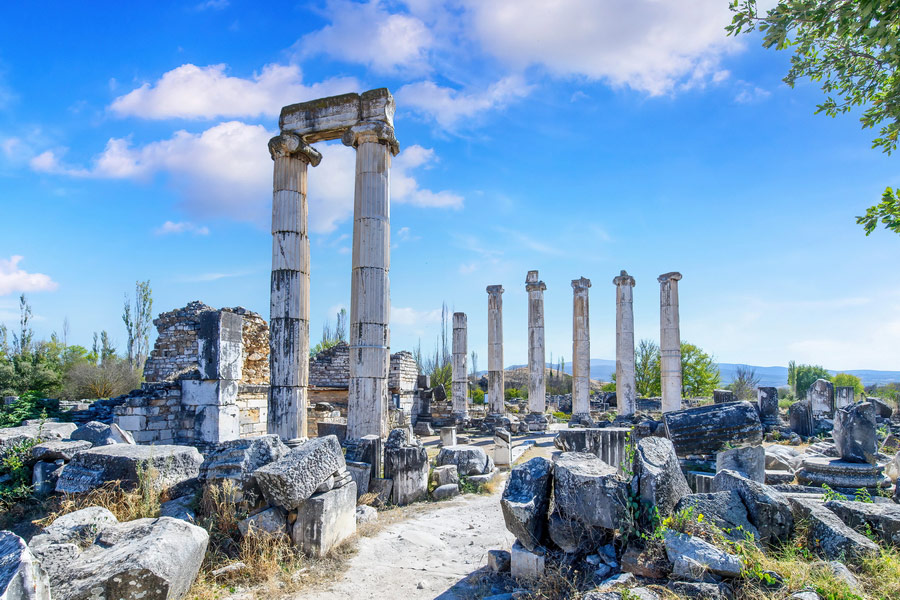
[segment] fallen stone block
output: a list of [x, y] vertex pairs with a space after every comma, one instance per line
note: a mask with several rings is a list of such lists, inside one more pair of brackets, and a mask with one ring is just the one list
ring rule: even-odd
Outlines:
[[510, 571], [510, 552], [503, 550], [488, 550], [488, 566], [491, 571], [495, 573], [502, 573]]
[[669, 516], [680, 499], [692, 493], [680, 466], [674, 447], [668, 439], [656, 437], [648, 437], [638, 441], [634, 458], [634, 471], [641, 500], [649, 506], [655, 506], [663, 518]]
[[57, 482], [56, 491], [62, 493], [84, 493], [101, 486], [110, 481], [119, 481], [124, 489], [135, 489], [141, 477], [150, 478], [153, 489], [158, 492], [178, 496], [178, 490], [197, 479], [203, 459], [196, 449], [190, 446], [113, 444], [84, 450], [74, 455], [72, 461], [65, 466]]
[[428, 489], [429, 462], [426, 448], [419, 446], [407, 446], [398, 448], [386, 448], [385, 453], [385, 476], [393, 480], [391, 495], [391, 502], [399, 507], [427, 499]]
[[431, 472], [431, 481], [438, 487], [450, 484], [459, 484], [459, 478], [456, 465], [450, 464], [452, 465], [447, 465], [435, 467]]
[[771, 470], [784, 471], [793, 473], [799, 466], [801, 459], [797, 459], [800, 454], [796, 449], [781, 445], [772, 445], [765, 448], [765, 470]]
[[885, 543], [900, 546], [900, 505], [889, 503], [870, 503], [832, 500], [825, 503], [826, 508], [833, 512], [848, 526], [857, 531], [865, 531], [867, 526], [871, 532]]
[[35, 464], [32, 471], [32, 485], [35, 495], [42, 497], [50, 494], [55, 490], [59, 477], [62, 472], [64, 465], [62, 459], [55, 462], [48, 462], [40, 461]]
[[672, 569], [672, 564], [667, 557], [656, 553], [652, 553], [648, 552], [644, 549], [633, 546], [629, 546], [622, 555], [621, 560], [621, 568], [623, 572], [630, 573], [642, 577], [654, 579], [663, 579], [667, 578]]
[[717, 492], [736, 490], [747, 509], [749, 519], [759, 532], [761, 541], [765, 543], [772, 543], [776, 541], [786, 541], [792, 532], [794, 521], [791, 506], [783, 495], [771, 487], [761, 483], [753, 481], [733, 471], [726, 470], [718, 472], [713, 481], [713, 490]]
[[337, 471], [345, 468], [345, 460], [340, 444], [334, 435], [322, 438], [315, 438], [303, 443], [277, 460], [253, 471], [253, 475], [266, 500], [269, 504], [291, 510], [298, 508], [306, 499], [310, 498], [318, 487]]
[[292, 530], [292, 538], [295, 545], [308, 556], [322, 557], [350, 537], [356, 532], [356, 487], [351, 481], [349, 485], [320, 494], [315, 494], [301, 503], [297, 509], [297, 517]]
[[541, 545], [546, 532], [553, 471], [553, 465], [547, 458], [536, 457], [512, 469], [501, 499], [501, 507], [507, 529], [517, 538], [524, 548], [532, 550]]
[[815, 552], [819, 553], [828, 560], [856, 560], [864, 556], [878, 552], [878, 546], [866, 537], [850, 528], [833, 512], [816, 500], [808, 500], [789, 496], [788, 500], [794, 512], [794, 518], [807, 521], [810, 526], [807, 542], [807, 547]]
[[490, 483], [499, 477], [500, 473], [499, 469], [496, 468], [489, 473], [478, 475], [473, 475], [466, 478], [466, 481], [477, 489]]
[[683, 497], [675, 507], [676, 512], [691, 509], [695, 517], [703, 514], [704, 518], [719, 528], [725, 536], [734, 541], [746, 541], [748, 533], [755, 541], [760, 538], [759, 532], [754, 525], [749, 522], [747, 509], [738, 491], [731, 490], [712, 493], [700, 494], [694, 494]]
[[592, 453], [562, 453], [554, 465], [554, 501], [563, 517], [577, 520], [585, 525], [614, 529], [618, 528], [626, 512], [627, 483], [617, 475], [617, 470], [599, 459]]
[[272, 507], [257, 513], [242, 520], [238, 523], [238, 529], [243, 537], [253, 534], [265, 534], [274, 536], [287, 535], [287, 516], [284, 510], [278, 507]]
[[766, 458], [765, 449], [760, 445], [722, 450], [716, 454], [716, 471], [729, 470], [735, 471], [754, 481], [765, 483], [765, 468]]
[[256, 470], [283, 458], [290, 450], [281, 440], [279, 436], [273, 434], [226, 441], [219, 444], [208, 454], [201, 468], [206, 484], [212, 486], [222, 486], [229, 485], [233, 489], [235, 502], [245, 502], [249, 505], [254, 505], [262, 498], [262, 494], [253, 475]]
[[0, 600], [51, 600], [49, 577], [31, 552], [23, 539], [9, 531], [0, 531]]
[[9, 450], [26, 442], [34, 440], [67, 440], [77, 427], [74, 423], [46, 422], [42, 424], [25, 425], [17, 427], [0, 428], [0, 457], [4, 456]]
[[727, 553], [717, 548], [711, 544], [699, 538], [669, 530], [665, 531], [664, 540], [667, 556], [674, 564], [678, 558], [688, 559], [699, 565], [705, 570], [724, 577], [738, 577], [743, 567], [743, 561], [738, 557]]
[[729, 444], [761, 444], [763, 437], [763, 429], [757, 409], [751, 402], [742, 401], [723, 404], [715, 404], [664, 413], [663, 417], [666, 427], [667, 437], [672, 441], [678, 456], [714, 454], [722, 450]]
[[439, 501], [449, 499], [460, 495], [459, 485], [451, 483], [435, 488], [432, 493], [433, 500]]
[[71, 461], [75, 454], [83, 450], [86, 450], [92, 447], [90, 442], [82, 440], [50, 440], [32, 447], [32, 455], [35, 460], [51, 462], [58, 460], [62, 460], [67, 462]]
[[71, 513], [63, 524], [58, 518], [43, 534], [34, 537], [31, 542], [32, 550], [48, 573], [53, 597], [58, 600], [91, 600], [98, 598], [130, 600], [151, 599], [179, 600], [186, 595], [198, 572], [210, 537], [204, 529], [174, 518], [139, 519], [125, 523], [113, 523], [100, 511], [94, 510], [87, 514]]
[[775, 485], [790, 484], [794, 482], [795, 476], [792, 472], [784, 471], [765, 470], [765, 484], [770, 485]]
[[795, 433], [805, 438], [814, 435], [815, 431], [815, 425], [812, 406], [812, 403], [807, 399], [797, 401], [790, 405], [788, 410], [790, 427]]
[[393, 480], [388, 478], [374, 478], [370, 480], [370, 493], [376, 494], [372, 504], [377, 507], [385, 506], [390, 503], [393, 489]]
[[606, 528], [586, 526], [575, 520], [563, 517], [557, 510], [550, 515], [547, 526], [547, 532], [551, 541], [564, 552], [572, 554], [582, 554], [590, 552], [608, 540], [610, 532]]
[[675, 593], [678, 598], [688, 598], [702, 600], [731, 600], [733, 596], [731, 588], [726, 584], [722, 583], [718, 584], [697, 582], [671, 581], [666, 586], [668, 589]]
[[456, 465], [459, 476], [468, 476], [486, 474], [494, 470], [494, 465], [493, 461], [481, 447], [466, 445], [457, 445], [455, 446], [446, 446], [441, 449], [437, 457], [436, 462], [437, 466], [452, 465]]
[[71, 434], [70, 439], [75, 440], [87, 441], [95, 447], [116, 444], [134, 444], [135, 442], [131, 434], [122, 429], [117, 424], [109, 425], [96, 421], [90, 421], [74, 430]]
[[378, 517], [378, 512], [374, 507], [366, 505], [357, 506], [355, 512], [357, 526], [358, 525], [377, 521]]
[[445, 447], [454, 446], [457, 444], [457, 431], [455, 426], [453, 427], [443, 427], [440, 429], [441, 445]]
[[371, 465], [366, 463], [346, 461], [346, 468], [349, 473], [352, 480], [356, 483], [358, 497], [370, 492], [369, 489], [371, 478]]
[[517, 541], [513, 545], [510, 554], [510, 572], [512, 577], [516, 579], [538, 579], [543, 576], [546, 564], [546, 554], [543, 548], [538, 547], [531, 551], [527, 549]]
[[195, 506], [197, 498], [196, 494], [187, 494], [178, 498], [162, 503], [160, 507], [160, 516], [170, 517], [186, 521], [190, 523], [196, 523], [196, 517]]
[[876, 412], [875, 405], [869, 402], [858, 402], [839, 409], [835, 411], [833, 437], [841, 459], [848, 462], [875, 464], [877, 451], [876, 420]]

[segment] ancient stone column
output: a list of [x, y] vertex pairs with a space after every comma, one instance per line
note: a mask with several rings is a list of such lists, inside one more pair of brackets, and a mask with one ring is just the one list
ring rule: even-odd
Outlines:
[[633, 303], [633, 289], [636, 281], [622, 269], [619, 276], [614, 278], [613, 282], [616, 286], [616, 396], [618, 415], [633, 415], [636, 410], [634, 326]]
[[467, 357], [467, 317], [465, 313], [457, 312], [453, 314], [452, 345], [452, 378], [451, 389], [452, 405], [454, 416], [457, 420], [466, 421], [468, 416], [467, 398], [468, 394]]
[[544, 326], [544, 310], [543, 293], [546, 289], [545, 283], [539, 280], [538, 271], [528, 271], [526, 279], [526, 290], [528, 294], [528, 351], [529, 391], [528, 407], [530, 413], [544, 415], [546, 400], [545, 372], [546, 368]]
[[678, 282], [683, 276], [677, 272], [671, 272], [659, 276], [660, 287], [660, 357], [662, 400], [662, 412], [676, 411], [681, 409], [682, 391], [682, 372], [680, 346], [679, 310], [678, 299]]
[[493, 414], [505, 414], [504, 393], [503, 340], [502, 297], [504, 290], [502, 285], [491, 285], [486, 288], [489, 297], [488, 302], [488, 390], [489, 412]]
[[398, 148], [392, 127], [381, 121], [362, 121], [345, 132], [342, 137], [343, 143], [356, 149], [356, 174], [354, 200], [350, 326], [349, 336], [350, 364], [347, 435], [351, 438], [360, 438], [365, 435], [387, 436], [388, 430], [390, 335], [389, 331], [390, 309], [389, 270], [390, 244], [390, 178], [391, 156], [397, 154]]
[[589, 315], [589, 290], [591, 283], [589, 279], [582, 277], [571, 282], [573, 290], [573, 351], [572, 358], [573, 380], [572, 415], [590, 418], [590, 338]]
[[267, 421], [267, 431], [286, 440], [292, 440], [307, 436], [307, 400], [309, 337], [309, 276], [310, 268], [307, 199], [307, 169], [309, 164], [316, 166], [321, 160], [321, 154], [296, 135], [284, 132], [269, 141], [269, 150], [274, 162], [272, 225], [273, 244], [270, 305], [270, 390]]

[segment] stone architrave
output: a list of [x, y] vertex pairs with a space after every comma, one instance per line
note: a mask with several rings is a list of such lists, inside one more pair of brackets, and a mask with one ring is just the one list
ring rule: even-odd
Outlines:
[[616, 286], [616, 398], [618, 413], [622, 415], [634, 415], [636, 407], [635, 366], [633, 300], [633, 289], [636, 281], [624, 270], [612, 281]]
[[269, 150], [274, 163], [272, 226], [273, 241], [270, 307], [270, 387], [267, 423], [267, 431], [288, 440], [305, 436], [307, 429], [307, 397], [309, 342], [309, 267], [310, 263], [308, 230], [307, 177], [308, 165], [317, 166], [321, 160], [321, 154], [302, 140], [298, 135], [283, 132], [269, 141]]
[[[350, 375], [348, 405], [348, 436], [353, 439], [372, 434], [384, 437], [388, 431], [388, 405], [389, 401], [388, 374], [390, 358], [390, 290], [389, 286], [390, 226], [390, 177], [391, 157], [399, 152], [390, 121], [365, 121], [349, 129], [343, 136], [343, 144], [356, 148], [356, 182], [354, 198], [354, 232], [353, 236], [350, 326]], [[391, 115], [394, 100], [390, 97]]]
[[502, 415], [505, 411], [504, 396], [503, 338], [502, 303], [502, 295], [504, 291], [502, 285], [491, 285], [486, 288], [488, 295], [488, 386], [489, 413]]
[[454, 417], [463, 421], [467, 420], [468, 416], [467, 398], [468, 394], [467, 359], [467, 314], [457, 311], [453, 316], [452, 343], [452, 373], [451, 394]]
[[526, 279], [526, 289], [528, 296], [528, 370], [529, 374], [528, 395], [528, 403], [529, 413], [543, 415], [546, 405], [546, 389], [545, 374], [546, 368], [544, 326], [544, 310], [543, 293], [546, 289], [544, 282], [539, 280], [538, 270], [528, 271]]
[[662, 412], [667, 412], [681, 410], [682, 392], [682, 372], [680, 342], [679, 307], [678, 296], [678, 281], [682, 279], [682, 275], [677, 272], [671, 272], [659, 276], [660, 288], [660, 356], [662, 399]]
[[589, 290], [591, 283], [589, 279], [582, 277], [571, 282], [573, 290], [573, 358], [572, 362], [573, 380], [572, 414], [590, 417], [590, 335], [589, 312]]

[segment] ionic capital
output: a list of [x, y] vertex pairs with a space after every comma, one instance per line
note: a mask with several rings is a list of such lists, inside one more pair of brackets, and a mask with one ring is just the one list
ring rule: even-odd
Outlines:
[[383, 122], [376, 121], [362, 122], [352, 127], [345, 131], [342, 137], [343, 144], [357, 149], [360, 144], [368, 142], [386, 144], [389, 148], [392, 155], [396, 156], [399, 152], [399, 143], [395, 137], [393, 127]]
[[659, 276], [658, 280], [661, 284], [669, 281], [678, 281], [682, 279], [682, 274], [678, 272], [669, 272], [671, 273], [666, 273]]
[[620, 275], [613, 279], [613, 283], [617, 286], [630, 286], [634, 287], [636, 284], [634, 278], [628, 274], [625, 270], [621, 270]]
[[500, 295], [504, 293], [504, 288], [500, 285], [490, 285], [486, 287], [486, 292], [491, 295]]
[[582, 277], [571, 282], [572, 288], [576, 291], [582, 291], [586, 290], [591, 287], [591, 281], [585, 277]]
[[268, 146], [270, 154], [273, 160], [279, 157], [286, 157], [290, 156], [303, 160], [314, 167], [318, 165], [322, 159], [321, 153], [310, 145], [302, 141], [300, 137], [294, 134], [284, 132], [279, 135], [274, 137], [269, 141]]
[[526, 292], [534, 292], [538, 291], [542, 292], [546, 290], [546, 286], [543, 281], [539, 281], [534, 283], [526, 283]]

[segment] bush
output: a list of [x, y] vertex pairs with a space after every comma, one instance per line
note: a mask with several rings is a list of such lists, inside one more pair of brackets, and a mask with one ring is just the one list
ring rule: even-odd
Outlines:
[[485, 392], [479, 388], [476, 388], [471, 391], [471, 395], [473, 404], [479, 405], [483, 405], [485, 402]]
[[24, 394], [13, 404], [0, 406], [0, 428], [15, 427], [20, 425], [25, 419], [60, 418], [59, 401], [45, 398], [39, 393], [33, 391]]
[[527, 391], [512, 387], [505, 389], [504, 396], [506, 400], [508, 400], [519, 399], [517, 398], [527, 399], [528, 396]]
[[0, 463], [0, 479], [7, 479], [4, 483], [0, 483], [0, 506], [6, 512], [8, 505], [27, 499], [31, 494], [32, 490], [31, 479], [31, 470], [27, 465], [27, 460], [31, 453], [31, 448], [39, 442], [36, 438], [21, 443], [6, 451]]
[[76, 399], [88, 399], [109, 398], [125, 394], [140, 387], [140, 374], [134, 370], [128, 361], [111, 358], [98, 365], [85, 361], [73, 366], [67, 374], [65, 384], [65, 396]]

